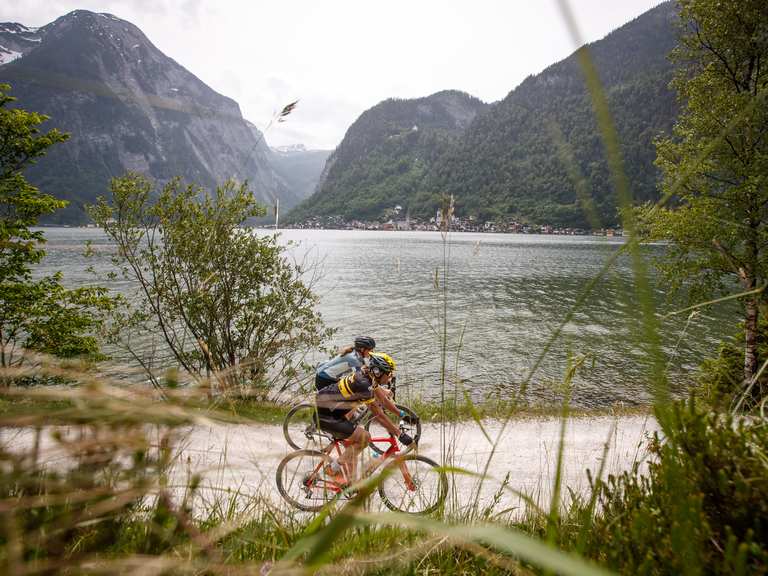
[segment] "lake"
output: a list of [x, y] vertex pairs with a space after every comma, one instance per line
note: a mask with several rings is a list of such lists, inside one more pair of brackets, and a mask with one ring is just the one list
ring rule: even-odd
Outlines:
[[[622, 245], [624, 239], [604, 237], [453, 233], [445, 240], [439, 232], [394, 232], [315, 230], [284, 230], [281, 238], [297, 243], [290, 249], [294, 258], [316, 261], [322, 275], [315, 288], [321, 299], [319, 308], [327, 324], [339, 328], [333, 344], [343, 346], [360, 333], [375, 337], [379, 350], [391, 354], [398, 363], [398, 383], [427, 399], [439, 398], [444, 317], [447, 337], [446, 358], [450, 394], [465, 389], [477, 400], [508, 396], [518, 388], [589, 281], [597, 276], [610, 255]], [[605, 407], [618, 402], [633, 405], [649, 402], [646, 358], [636, 338], [638, 311], [628, 259], [621, 256], [567, 323], [534, 374], [526, 392], [530, 402], [548, 404], [557, 400], [569, 353], [589, 357], [574, 380], [573, 403], [581, 407]], [[661, 320], [663, 347], [674, 392], [683, 393], [691, 383], [695, 368], [705, 356], [714, 354], [721, 339], [731, 335], [738, 319], [733, 304], [701, 313], [690, 319], [684, 314]], [[37, 273], [63, 272], [65, 284], [75, 286], [94, 282], [89, 266], [103, 273], [109, 269], [114, 247], [99, 229], [45, 228], [48, 255]], [[655, 287], [659, 316], [683, 307], [683, 303], [667, 303], [663, 287]], [[85, 241], [91, 241], [96, 254], [89, 259], [84, 256]], [[108, 283], [114, 290], [129, 291], [126, 281]], [[645, 249], [649, 257], [664, 249], [658, 246]], [[123, 359], [115, 350], [113, 358]]]

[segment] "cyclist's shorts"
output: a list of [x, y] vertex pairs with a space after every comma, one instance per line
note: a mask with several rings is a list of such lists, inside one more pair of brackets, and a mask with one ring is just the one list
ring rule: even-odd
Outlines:
[[330, 434], [336, 439], [346, 439], [352, 435], [357, 425], [344, 418], [345, 411], [334, 411], [318, 408], [317, 413], [317, 422], [320, 429]]
[[333, 384], [337, 384], [338, 380], [325, 375], [321, 373], [316, 375], [315, 380], [315, 384], [317, 391], [327, 386]]

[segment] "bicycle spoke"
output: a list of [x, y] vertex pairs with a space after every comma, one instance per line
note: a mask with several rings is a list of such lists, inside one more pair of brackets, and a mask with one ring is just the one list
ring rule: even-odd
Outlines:
[[443, 472], [439, 471], [436, 463], [423, 456], [412, 456], [404, 459], [400, 462], [389, 465], [386, 475], [379, 487], [379, 491], [383, 501], [390, 509], [413, 513], [427, 513], [436, 510], [444, 501], [447, 491], [447, 480]]
[[298, 450], [320, 450], [326, 443], [323, 437], [319, 436], [315, 420], [315, 407], [310, 404], [302, 404], [296, 406], [289, 412], [283, 425], [284, 434], [290, 446]]
[[327, 455], [316, 451], [303, 450], [290, 454], [283, 459], [277, 469], [276, 478], [278, 489], [281, 495], [292, 505], [303, 510], [316, 511], [335, 498], [340, 492], [339, 486], [327, 477], [324, 470], [331, 460]]

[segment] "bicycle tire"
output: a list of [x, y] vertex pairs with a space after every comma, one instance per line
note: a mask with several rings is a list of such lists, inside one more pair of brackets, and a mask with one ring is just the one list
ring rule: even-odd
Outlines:
[[278, 465], [276, 472], [276, 482], [279, 494], [291, 505], [301, 510], [313, 512], [318, 511], [338, 497], [338, 491], [333, 489], [325, 478], [324, 467], [333, 460], [325, 453], [315, 450], [301, 450], [291, 453], [284, 457]]
[[320, 439], [317, 435], [317, 430], [315, 422], [316, 407], [312, 404], [308, 403], [301, 403], [292, 407], [287, 414], [283, 422], [283, 433], [286, 440], [290, 446], [296, 450], [313, 449], [317, 449], [320, 443]]
[[[410, 435], [414, 441], [414, 445], [418, 444], [422, 431], [420, 419], [413, 410], [403, 405], [396, 404], [398, 409], [405, 412], [410, 423], [405, 424], [404, 431]], [[363, 426], [372, 438], [388, 435], [389, 433], [373, 416], [370, 411]], [[372, 450], [378, 454], [383, 454], [389, 446], [388, 443], [380, 447], [374, 442], [370, 442], [369, 445]], [[373, 432], [370, 431], [373, 426]], [[401, 417], [397, 416], [398, 420]]]
[[[447, 476], [437, 463], [423, 455], [409, 454], [401, 458], [396, 458], [392, 463], [388, 464], [383, 472], [383, 477], [378, 487], [380, 497], [387, 508], [394, 511], [416, 514], [428, 514], [437, 510], [445, 501], [448, 490], [448, 481]], [[400, 465], [405, 465], [415, 485], [409, 489]]]

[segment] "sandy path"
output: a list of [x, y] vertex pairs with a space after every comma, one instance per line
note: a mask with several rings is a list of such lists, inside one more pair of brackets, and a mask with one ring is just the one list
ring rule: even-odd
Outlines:
[[[223, 489], [236, 489], [249, 495], [264, 494], [277, 504], [283, 505], [275, 488], [275, 470], [278, 463], [289, 451], [280, 427], [272, 425], [217, 425], [191, 429], [183, 441], [179, 470], [203, 474], [209, 495], [220, 494]], [[585, 469], [598, 470], [606, 442], [609, 447], [603, 475], [618, 473], [631, 468], [632, 464], [645, 458], [645, 439], [659, 428], [650, 416], [634, 416], [610, 417], [573, 417], [567, 421], [564, 456], [564, 484], [580, 493], [589, 489]], [[489, 476], [481, 492], [481, 502], [488, 502], [498, 490], [501, 480], [509, 473], [509, 488], [527, 493], [539, 502], [548, 503], [555, 472], [561, 423], [557, 418], [528, 418], [513, 421], [508, 425], [489, 469]], [[453, 465], [475, 473], [482, 472], [492, 447], [475, 422], [461, 424], [445, 432], [453, 448]], [[419, 452], [439, 462], [441, 454], [439, 426], [425, 424]], [[467, 501], [476, 488], [477, 479], [466, 474], [453, 477], [458, 502]], [[497, 509], [520, 505], [519, 497], [507, 493], [499, 503]], [[484, 424], [491, 439], [496, 438], [501, 428], [500, 422], [491, 421]]]
[[[201, 474], [203, 479], [198, 507], [203, 510], [217, 500], [226, 502], [234, 492], [267, 498], [278, 507], [286, 507], [275, 487], [275, 471], [279, 462], [290, 450], [279, 426], [262, 424], [244, 425], [215, 425], [194, 427], [184, 433], [179, 444], [178, 461], [171, 481], [174, 486], [185, 487], [188, 474]], [[511, 507], [522, 509], [522, 501], [513, 491], [524, 492], [548, 509], [557, 458], [561, 421], [555, 418], [525, 418], [511, 421], [504, 432], [480, 493], [480, 506], [492, 500], [506, 474], [510, 473], [508, 489], [497, 504], [496, 511]], [[659, 428], [650, 416], [598, 417], [575, 417], [567, 421], [563, 467], [564, 485], [583, 494], [589, 488], [585, 470], [598, 471], [606, 443], [608, 450], [603, 475], [629, 470], [636, 461], [644, 462], [646, 439]], [[475, 422], [457, 424], [446, 430], [447, 441], [452, 447], [450, 464], [476, 474], [481, 473], [491, 452], [491, 445]], [[477, 490], [477, 476], [459, 474], [452, 477], [452, 508], [468, 505]], [[0, 443], [12, 451], [27, 451], [32, 447], [33, 433], [30, 429], [0, 429]], [[425, 423], [418, 452], [441, 462], [440, 426]], [[40, 446], [41, 460], [53, 467], [67, 467], [68, 461], [52, 438], [53, 426], [43, 436]], [[501, 429], [501, 422], [487, 421], [484, 425], [489, 436], [495, 440]]]

